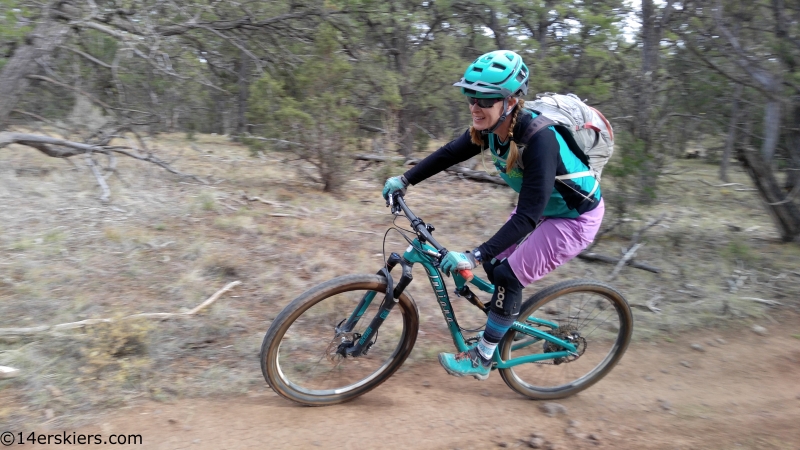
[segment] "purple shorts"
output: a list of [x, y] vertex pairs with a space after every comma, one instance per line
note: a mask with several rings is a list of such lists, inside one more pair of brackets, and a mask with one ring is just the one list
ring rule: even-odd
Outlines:
[[[496, 259], [500, 261], [507, 258], [510, 266], [520, 283], [525, 286], [540, 279], [553, 270], [576, 256], [587, 247], [594, 239], [601, 225], [604, 214], [604, 203], [601, 198], [599, 205], [593, 210], [573, 219], [567, 218], [545, 218], [539, 225], [522, 243], [514, 245], [497, 255]], [[515, 214], [516, 208], [511, 215]]]

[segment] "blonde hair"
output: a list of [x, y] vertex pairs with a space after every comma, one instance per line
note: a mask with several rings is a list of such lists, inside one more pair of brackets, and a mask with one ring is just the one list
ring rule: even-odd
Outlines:
[[508, 137], [510, 141], [508, 155], [506, 159], [506, 163], [507, 171], [511, 170], [514, 166], [519, 158], [520, 154], [516, 143], [514, 140], [513, 132], [515, 127], [519, 111], [521, 110], [524, 104], [524, 100], [519, 99], [517, 104], [512, 114], [511, 124], [510, 124]]
[[[509, 152], [506, 161], [506, 170], [511, 170], [516, 163], [519, 157], [519, 150], [513, 138], [513, 132], [519, 112], [524, 106], [524, 100], [520, 98], [511, 114], [511, 122], [508, 137], [510, 139]], [[483, 150], [484, 143], [481, 131], [477, 130], [472, 126], [470, 126], [470, 134], [472, 143], [479, 145]]]

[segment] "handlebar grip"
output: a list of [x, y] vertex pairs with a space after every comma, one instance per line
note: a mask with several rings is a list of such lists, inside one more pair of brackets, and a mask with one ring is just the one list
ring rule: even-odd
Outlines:
[[458, 270], [459, 275], [463, 278], [468, 282], [472, 280], [474, 276], [471, 270], [468, 269]]

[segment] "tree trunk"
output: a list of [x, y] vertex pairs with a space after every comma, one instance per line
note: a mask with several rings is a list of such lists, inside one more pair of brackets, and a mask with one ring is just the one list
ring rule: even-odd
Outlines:
[[642, 0], [642, 64], [640, 74], [639, 100], [637, 104], [637, 121], [634, 132], [636, 137], [642, 142], [644, 154], [648, 159], [644, 162], [641, 174], [641, 187], [639, 200], [644, 203], [648, 203], [652, 201], [656, 185], [656, 170], [653, 162], [649, 157], [652, 153], [652, 122], [651, 117], [654, 98], [654, 80], [658, 66], [658, 56], [660, 41], [660, 31], [655, 6], [653, 0]]
[[761, 155], [768, 164], [772, 161], [780, 137], [781, 121], [781, 102], [777, 98], [769, 99], [765, 107], [764, 122], [764, 140], [762, 144]]
[[548, 50], [547, 31], [551, 23], [548, 15], [550, 10], [553, 6], [554, 0], [546, 0], [544, 7], [540, 12], [538, 16], [538, 36], [537, 36], [539, 47], [537, 57], [543, 58], [547, 56]]
[[800, 209], [790, 198], [787, 202], [786, 194], [780, 187], [772, 172], [771, 166], [756, 152], [741, 146], [737, 146], [737, 155], [750, 177], [754, 182], [769, 212], [773, 218], [783, 241], [789, 242], [800, 237]]
[[739, 103], [742, 92], [742, 85], [737, 83], [735, 90], [731, 110], [731, 119], [729, 125], [729, 129], [721, 159], [719, 176], [722, 181], [729, 182], [727, 171], [728, 171], [730, 157], [732, 153], [734, 144], [736, 139], [736, 129], [738, 125], [738, 121], [740, 116], [740, 110]]
[[410, 86], [404, 85], [400, 88], [401, 97], [403, 100], [403, 106], [398, 115], [397, 143], [398, 152], [403, 156], [408, 157], [413, 153], [414, 145], [414, 133], [413, 124], [415, 120], [413, 112], [410, 107], [413, 103]]
[[38, 70], [37, 59], [49, 54], [66, 39], [69, 29], [66, 24], [50, 20], [45, 17], [26, 38], [24, 43], [17, 49], [0, 72], [0, 131], [8, 125], [8, 117], [28, 88], [29, 83], [26, 77], [33, 74]]
[[246, 131], [246, 121], [245, 114], [247, 106], [248, 93], [247, 74], [247, 67], [249, 59], [248, 55], [242, 50], [240, 57], [239, 71], [238, 78], [239, 76], [238, 85], [239, 89], [238, 96], [238, 109], [236, 130], [239, 135]]
[[790, 169], [786, 181], [786, 191], [791, 192], [800, 186], [800, 127], [800, 96], [795, 96], [792, 98], [793, 104], [793, 116], [794, 124], [793, 131], [789, 132], [788, 147], [788, 152], [791, 162]]
[[507, 47], [505, 27], [501, 26], [498, 19], [498, 14], [494, 8], [490, 8], [489, 11], [488, 26], [494, 34], [495, 41], [498, 49], [506, 49]]

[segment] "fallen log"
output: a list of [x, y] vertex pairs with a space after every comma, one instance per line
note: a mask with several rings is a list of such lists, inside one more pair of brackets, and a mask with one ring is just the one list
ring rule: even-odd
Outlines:
[[[586, 253], [582, 253], [577, 256], [579, 259], [596, 262], [602, 262], [616, 265], [620, 262], [621, 258], [615, 258], [591, 252]], [[629, 260], [624, 264], [632, 267], [643, 270], [658, 274], [662, 269], [632, 260]]]
[[[490, 175], [483, 171], [472, 170], [464, 167], [456, 166], [452, 166], [445, 171], [457, 174], [469, 179], [481, 182], [486, 182], [503, 185], [507, 185], [501, 177]], [[389, 156], [365, 154], [356, 154], [353, 159], [374, 162], [380, 162], [401, 161], [407, 165], [415, 165], [422, 160], [413, 158], [406, 158], [398, 156]]]
[[163, 320], [175, 318], [184, 318], [193, 316], [219, 299], [222, 294], [241, 284], [241, 281], [234, 281], [225, 286], [199, 305], [188, 311], [180, 313], [143, 313], [126, 316], [119, 319], [89, 319], [77, 322], [66, 323], [50, 326], [46, 325], [26, 328], [0, 328], [0, 337], [17, 336], [27, 336], [51, 332], [55, 332], [79, 328], [83, 328], [101, 323], [111, 323], [117, 321], [136, 319], [154, 319]]

